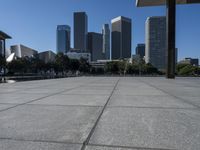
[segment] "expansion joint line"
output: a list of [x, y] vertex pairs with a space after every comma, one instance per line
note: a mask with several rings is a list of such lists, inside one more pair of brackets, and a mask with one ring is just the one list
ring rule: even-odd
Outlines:
[[184, 99], [177, 96], [173, 94], [171, 94], [163, 89], [157, 87], [152, 84], [145, 81], [143, 81], [139, 79], [138, 80], [158, 90], [164, 93], [177, 99], [178, 99], [178, 100], [193, 106], [197, 109], [199, 110], [200, 108], [200, 106], [197, 105]]
[[88, 136], [84, 142], [83, 143], [81, 150], [85, 150], [87, 145], [88, 145], [92, 135], [93, 135], [94, 132], [103, 114], [112, 96], [120, 80], [120, 77], [115, 84], [115, 85], [111, 93], [102, 109], [101, 112], [98, 117], [96, 121], [89, 134], [88, 135]]

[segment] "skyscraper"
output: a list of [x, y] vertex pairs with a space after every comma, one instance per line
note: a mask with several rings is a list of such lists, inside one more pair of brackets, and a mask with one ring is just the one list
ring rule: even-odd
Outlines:
[[67, 53], [70, 49], [70, 38], [71, 30], [70, 26], [66, 25], [58, 25], [57, 28], [57, 53]]
[[102, 60], [103, 59], [103, 55], [102, 51], [103, 47], [103, 35], [99, 33], [90, 32], [89, 34], [88, 32], [88, 50], [90, 51], [91, 55], [91, 57], [92, 61]]
[[145, 44], [138, 44], [136, 48], [136, 55], [139, 55], [141, 57], [139, 58], [144, 58], [145, 54]]
[[147, 18], [146, 23], [146, 42], [145, 55], [145, 59], [146, 63], [150, 63], [157, 68], [163, 70], [166, 68], [166, 60], [167, 56], [166, 47], [166, 18], [165, 16], [161, 16], [159, 17], [151, 17]]
[[131, 19], [124, 17], [121, 16], [116, 18], [111, 21], [112, 23], [112, 59], [116, 59], [131, 58], [131, 38], [132, 26]]
[[110, 58], [110, 33], [109, 24], [104, 24], [103, 27], [102, 31], [103, 37], [103, 53], [105, 57], [105, 59], [109, 60]]
[[77, 49], [84, 51], [82, 52], [87, 52], [87, 41], [88, 25], [88, 18], [86, 13], [84, 12], [75, 12], [74, 15], [74, 48]]

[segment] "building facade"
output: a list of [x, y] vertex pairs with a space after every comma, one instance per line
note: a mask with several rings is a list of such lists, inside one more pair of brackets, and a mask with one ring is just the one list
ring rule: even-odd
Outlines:
[[90, 32], [89, 34], [88, 32], [88, 49], [91, 54], [91, 60], [94, 61], [100, 60], [104, 59], [104, 56], [102, 51], [103, 49], [103, 35], [99, 33]]
[[111, 21], [112, 25], [112, 58], [113, 60], [118, 59], [131, 58], [131, 44], [132, 36], [131, 37], [132, 30], [132, 23], [131, 19], [124, 17], [121, 16], [116, 18]]
[[40, 52], [38, 55], [39, 59], [45, 62], [46, 63], [54, 62], [55, 60], [56, 54], [53, 52], [49, 50], [49, 51]]
[[3, 56], [4, 53], [3, 42], [4, 41], [0, 40], [0, 56]]
[[71, 30], [70, 26], [66, 25], [58, 25], [57, 28], [57, 53], [67, 53], [70, 49], [70, 40]]
[[197, 58], [185, 58], [185, 59], [180, 61], [179, 64], [186, 64], [194, 66], [199, 66], [199, 59]]
[[139, 58], [144, 58], [145, 54], [145, 44], [138, 44], [135, 51], [136, 55], [139, 55], [141, 57]]
[[89, 53], [75, 52], [69, 52], [65, 54], [71, 59], [75, 59], [80, 60], [81, 58], [85, 59], [89, 64], [91, 61], [91, 54]]
[[88, 18], [86, 13], [84, 12], [75, 12], [74, 15], [74, 48], [76, 49], [83, 50], [83, 52], [87, 52], [87, 41], [88, 25]]
[[146, 33], [145, 39], [146, 37], [145, 57], [145, 61], [146, 63], [150, 63], [155, 67], [161, 70], [165, 70], [166, 68], [166, 60], [167, 56], [166, 45], [166, 18], [165, 16], [162, 16], [158, 17], [151, 17], [147, 18], [146, 23], [146, 28], [145, 35]]
[[15, 53], [15, 57], [21, 58], [26, 57], [34, 57], [38, 54], [37, 50], [35, 50], [26, 46], [19, 44], [20, 45], [16, 45], [10, 46], [11, 53]]
[[106, 60], [110, 60], [110, 33], [109, 24], [104, 24], [103, 27], [102, 31], [103, 37], [103, 53]]

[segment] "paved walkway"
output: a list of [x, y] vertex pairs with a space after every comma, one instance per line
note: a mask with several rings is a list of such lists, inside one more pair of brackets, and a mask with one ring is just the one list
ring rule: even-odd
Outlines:
[[168, 80], [164, 78], [133, 78], [129, 77], [125, 78], [111, 77], [81, 77], [79, 78], [74, 78], [38, 81], [22, 82], [11, 84], [0, 84], [0, 150], [133, 150], [169, 150], [173, 149], [184, 150], [200, 150], [200, 78], [178, 78], [175, 80]]

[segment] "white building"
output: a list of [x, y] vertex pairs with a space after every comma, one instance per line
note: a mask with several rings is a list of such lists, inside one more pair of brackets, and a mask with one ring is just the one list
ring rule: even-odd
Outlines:
[[56, 54], [53, 52], [49, 50], [49, 51], [40, 52], [38, 55], [39, 55], [39, 59], [45, 62], [45, 63], [54, 62], [55, 60]]
[[26, 57], [33, 57], [39, 53], [35, 50], [26, 46], [19, 44], [20, 45], [16, 45], [10, 46], [11, 53], [15, 53], [15, 57], [21, 58]]
[[69, 52], [65, 54], [71, 59], [75, 59], [80, 60], [82, 58], [88, 61], [89, 62], [91, 62], [91, 54], [89, 53], [81, 53], [73, 52]]

